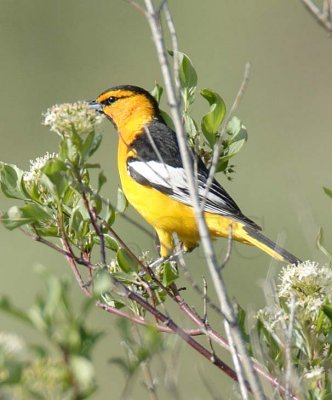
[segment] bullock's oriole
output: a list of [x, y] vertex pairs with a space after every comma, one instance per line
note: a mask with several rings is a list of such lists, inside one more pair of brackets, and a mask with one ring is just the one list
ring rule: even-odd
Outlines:
[[[143, 89], [135, 86], [124, 85], [111, 88], [100, 94], [90, 105], [110, 119], [115, 126], [119, 135], [118, 154], [118, 167], [123, 190], [129, 202], [145, 219], [156, 230], [160, 243], [160, 254], [165, 257], [174, 249], [173, 233], [176, 233], [187, 250], [194, 248], [199, 240], [199, 236], [187, 182], [186, 175], [181, 158], [176, 134], [166, 124], [161, 115], [157, 102], [150, 93]], [[299, 263], [299, 259], [278, 246], [262, 234], [258, 225], [244, 215], [234, 201], [216, 180], [213, 180], [211, 187], [205, 199], [204, 212], [205, 219], [211, 236], [216, 237], [228, 237], [231, 225], [233, 239], [248, 244], [254, 245], [278, 260], [293, 263]], [[197, 169], [198, 193], [202, 201], [204, 195], [209, 172], [199, 157], [196, 161]], [[194, 165], [194, 155], [192, 161]]]

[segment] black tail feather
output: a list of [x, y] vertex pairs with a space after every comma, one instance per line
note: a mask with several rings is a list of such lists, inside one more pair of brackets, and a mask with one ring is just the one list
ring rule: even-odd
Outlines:
[[272, 250], [279, 254], [283, 259], [291, 264], [298, 264], [302, 262], [301, 260], [284, 249], [279, 246], [271, 240], [269, 239], [265, 236], [259, 231], [253, 227], [247, 225], [242, 228], [253, 238], [257, 240], [268, 247]]

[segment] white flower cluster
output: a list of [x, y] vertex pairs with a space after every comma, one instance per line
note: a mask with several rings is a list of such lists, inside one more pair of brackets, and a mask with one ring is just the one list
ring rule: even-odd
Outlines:
[[278, 297], [286, 299], [286, 301], [296, 298], [296, 306], [306, 310], [306, 314], [310, 315], [310, 319], [315, 319], [324, 303], [332, 303], [332, 269], [328, 266], [324, 265], [320, 265], [316, 262], [310, 261], [306, 261], [294, 267], [295, 266], [290, 265], [282, 269], [279, 277], [281, 282], [278, 286]]
[[98, 124], [103, 120], [103, 116], [91, 108], [87, 102], [76, 102], [74, 103], [64, 103], [59, 105], [55, 105], [48, 109], [44, 116], [43, 125], [48, 126], [50, 130], [62, 136], [72, 132], [73, 130], [80, 135], [89, 133], [95, 129], [96, 124]]
[[51, 153], [47, 152], [44, 156], [40, 157], [38, 157], [34, 160], [30, 160], [30, 170], [25, 173], [24, 176], [24, 180], [27, 181], [32, 181], [39, 177], [39, 172], [46, 164], [50, 159], [54, 159], [58, 157], [57, 153]]
[[13, 334], [5, 332], [0, 332], [0, 353], [7, 356], [19, 356], [26, 351], [25, 343], [24, 342], [20, 337], [15, 334]]
[[320, 366], [315, 366], [311, 368], [304, 374], [304, 378], [307, 380], [317, 380], [323, 377], [323, 376], [325, 372], [324, 368]]

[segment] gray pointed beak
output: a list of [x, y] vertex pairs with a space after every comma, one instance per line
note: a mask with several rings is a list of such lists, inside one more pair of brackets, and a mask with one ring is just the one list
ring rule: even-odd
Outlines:
[[92, 101], [88, 101], [89, 107], [100, 113], [103, 113], [103, 106], [102, 104], [95, 101], [96, 100], [90, 100]]

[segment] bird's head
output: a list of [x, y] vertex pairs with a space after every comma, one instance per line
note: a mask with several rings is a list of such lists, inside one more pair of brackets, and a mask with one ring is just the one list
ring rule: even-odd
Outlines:
[[154, 119], [159, 117], [159, 111], [158, 104], [152, 95], [148, 91], [136, 86], [125, 85], [114, 87], [103, 92], [94, 100], [89, 102], [90, 106], [110, 119], [116, 127], [120, 133], [126, 135], [126, 133], [134, 134], [142, 129], [142, 127], [150, 122]]

